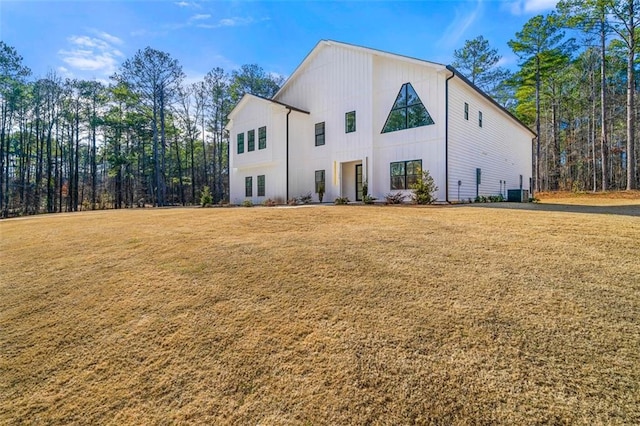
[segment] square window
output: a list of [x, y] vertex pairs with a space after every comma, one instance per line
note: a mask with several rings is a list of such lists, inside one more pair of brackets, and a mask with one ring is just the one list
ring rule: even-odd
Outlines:
[[315, 146], [318, 146], [325, 145], [325, 122], [315, 123]]
[[237, 134], [237, 153], [239, 154], [244, 153], [244, 133], [241, 133]]
[[245, 177], [245, 196], [248, 197], [252, 197], [252, 177]]
[[355, 132], [356, 130], [356, 114], [355, 110], [350, 112], [345, 113], [345, 132], [348, 133]]
[[249, 130], [247, 134], [247, 151], [254, 151], [255, 149], [255, 130]]
[[264, 149], [266, 148], [267, 140], [267, 130], [266, 126], [265, 126], [258, 128], [258, 148], [260, 149]]
[[417, 182], [421, 178], [422, 170], [422, 160], [413, 160], [409, 161], [394, 162], [390, 164], [390, 186], [391, 190], [404, 190], [411, 189], [411, 186]]
[[257, 196], [265, 196], [265, 175], [258, 175], [257, 178]]

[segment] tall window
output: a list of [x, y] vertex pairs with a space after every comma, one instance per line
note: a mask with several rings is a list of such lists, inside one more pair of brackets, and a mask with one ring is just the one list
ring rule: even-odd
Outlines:
[[478, 120], [479, 127], [483, 127], [483, 115], [481, 111], [479, 111]]
[[411, 189], [411, 185], [417, 182], [422, 172], [422, 160], [412, 160], [410, 161], [392, 162], [390, 166], [390, 186], [391, 190], [402, 190]]
[[248, 197], [252, 197], [252, 177], [248, 176], [250, 177], [245, 177], [245, 196]]
[[391, 132], [404, 129], [412, 128], [434, 124], [433, 120], [421, 101], [419, 97], [410, 83], [406, 83], [402, 85], [383, 128], [382, 133]]
[[315, 123], [315, 146], [318, 146], [325, 145], [325, 122]]
[[237, 134], [237, 153], [240, 154], [244, 152], [244, 133], [241, 133]]
[[258, 175], [257, 178], [257, 196], [265, 196], [265, 175]]
[[464, 105], [464, 119], [468, 121], [469, 117], [469, 104], [465, 102]]
[[247, 151], [254, 151], [255, 149], [255, 130], [252, 129], [247, 132]]
[[355, 132], [356, 130], [356, 114], [355, 110], [350, 112], [345, 113], [345, 132], [348, 133]]
[[267, 140], [267, 130], [266, 126], [265, 126], [258, 128], [258, 148], [260, 149], [264, 149], [266, 148]]
[[316, 193], [325, 192], [325, 170], [316, 170], [315, 173], [315, 191]]

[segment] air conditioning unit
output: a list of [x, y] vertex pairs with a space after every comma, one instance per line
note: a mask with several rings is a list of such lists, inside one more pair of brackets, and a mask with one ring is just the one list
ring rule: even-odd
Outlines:
[[529, 200], [529, 192], [528, 190], [520, 189], [509, 189], [507, 192], [507, 201], [510, 202], [528, 202]]

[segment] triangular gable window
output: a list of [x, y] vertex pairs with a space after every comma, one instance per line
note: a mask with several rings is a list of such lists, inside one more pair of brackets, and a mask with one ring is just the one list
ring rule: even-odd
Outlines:
[[392, 132], [399, 130], [435, 124], [433, 120], [421, 101], [419, 97], [410, 83], [404, 83], [401, 88], [384, 126], [382, 133]]

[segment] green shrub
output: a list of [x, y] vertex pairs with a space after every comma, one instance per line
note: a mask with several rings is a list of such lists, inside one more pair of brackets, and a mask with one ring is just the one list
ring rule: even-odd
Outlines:
[[363, 196], [363, 203], [366, 204], [373, 204], [376, 199], [376, 198], [370, 195], [367, 194]]
[[200, 199], [200, 203], [202, 207], [205, 207], [212, 204], [213, 201], [211, 192], [209, 186], [204, 186], [201, 191]]
[[411, 185], [411, 189], [414, 191], [412, 195], [412, 202], [416, 204], [430, 204], [436, 201], [436, 199], [433, 195], [438, 189], [433, 178], [430, 175], [429, 170], [423, 170], [421, 178], [415, 183]]
[[339, 205], [345, 205], [349, 203], [349, 201], [348, 197], [337, 197], [334, 202], [334, 204]]
[[251, 200], [247, 199], [248, 200], [244, 200], [241, 205], [244, 207], [253, 207], [253, 202]]
[[318, 185], [318, 199], [320, 203], [322, 203], [325, 192], [325, 186], [323, 183]]

